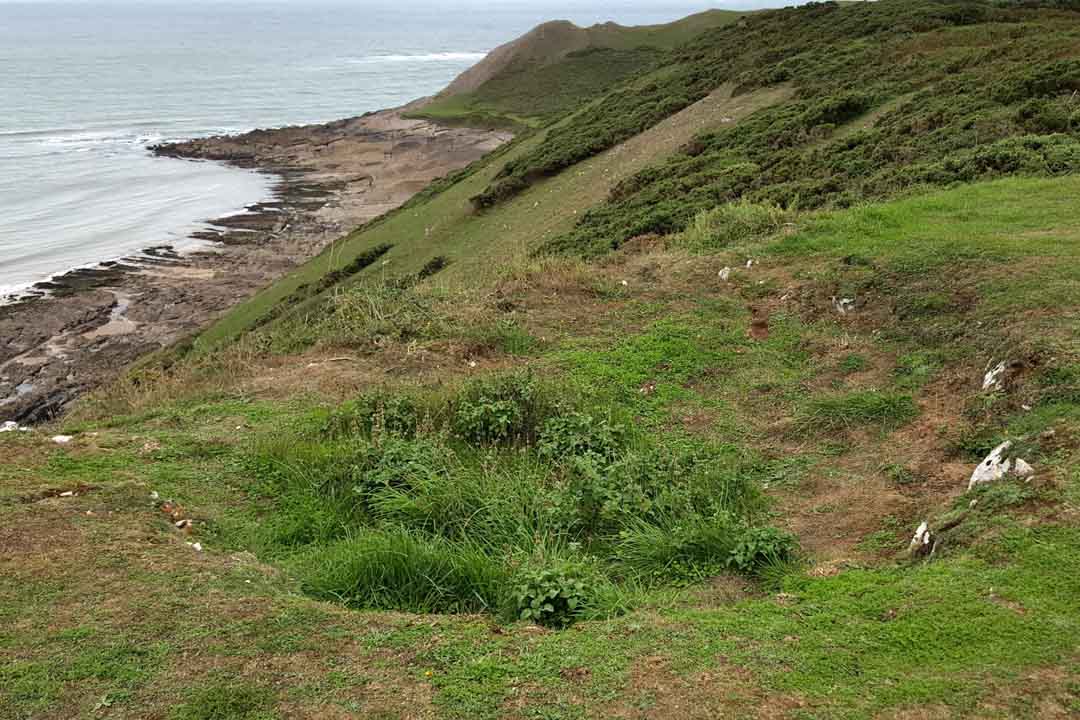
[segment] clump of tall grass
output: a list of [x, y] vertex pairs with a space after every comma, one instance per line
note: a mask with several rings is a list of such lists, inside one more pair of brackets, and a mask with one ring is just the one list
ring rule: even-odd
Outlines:
[[860, 427], [875, 427], [885, 429], [894, 429], [905, 424], [918, 415], [918, 409], [911, 395], [864, 390], [812, 399], [806, 403], [800, 413], [799, 428], [806, 432], [835, 432]]
[[764, 501], [754, 478], [760, 464], [728, 447], [711, 447], [700, 442], [664, 443], [635, 432], [629, 422], [554, 401], [554, 390], [525, 372], [480, 379], [430, 405], [422, 422], [417, 400], [380, 393], [377, 401], [357, 400], [321, 432], [293, 442], [277, 439], [256, 447], [249, 465], [261, 495], [275, 507], [263, 524], [259, 547], [293, 558], [306, 590], [319, 597], [337, 598], [351, 606], [431, 612], [500, 612], [503, 616], [562, 626], [579, 617], [604, 616], [627, 606], [638, 589], [732, 568], [750, 574], [770, 556], [745, 549]]
[[413, 339], [434, 337], [446, 333], [448, 320], [445, 313], [440, 311], [438, 298], [433, 293], [421, 292], [412, 287], [386, 282], [364, 282], [338, 291], [331, 296], [330, 311], [320, 325], [316, 334], [323, 344], [347, 346], [380, 345], [389, 341], [408, 341]]
[[315, 548], [299, 558], [297, 563], [303, 590], [316, 597], [337, 600], [352, 607], [363, 608], [459, 613], [497, 611], [502, 607], [510, 578], [506, 566], [483, 546], [466, 540], [452, 542], [436, 536], [416, 533], [405, 528], [365, 529], [327, 546]]
[[677, 244], [695, 252], [710, 252], [733, 246], [762, 240], [779, 233], [792, 216], [792, 212], [773, 206], [741, 201], [724, 204], [712, 209], [699, 212], [689, 226], [677, 239]]

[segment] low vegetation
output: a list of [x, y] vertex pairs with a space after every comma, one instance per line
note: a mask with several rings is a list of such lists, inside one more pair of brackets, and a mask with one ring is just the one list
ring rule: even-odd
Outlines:
[[[1025, 166], [1029, 142], [1014, 110], [1032, 100], [1065, 103], [1061, 86], [1011, 104], [1012, 81], [1057, 53], [1068, 64], [1075, 16], [1065, 5], [884, 2], [818, 6], [755, 16], [747, 28], [785, 27], [802, 18], [808, 30], [741, 81], [751, 86], [782, 70], [795, 91], [773, 88], [675, 117], [475, 215], [467, 201], [496, 177], [501, 161], [522, 159], [557, 135], [537, 134], [339, 242], [325, 255], [239, 309], [198, 342], [148, 359], [107, 390], [85, 399], [56, 429], [74, 437], [68, 445], [51, 442], [52, 429], [0, 434], [0, 718], [159, 717], [174, 720], [307, 717], [446, 718], [549, 717], [1069, 717], [1080, 712], [1080, 290], [1080, 174]], [[771, 132], [815, 103], [817, 62], [844, 69], [873, 49], [895, 59], [897, 86], [822, 133], [785, 146]], [[867, 177], [949, 161], [956, 139], [989, 129], [1020, 164], [872, 192]], [[809, 200], [789, 203], [793, 184], [760, 168], [754, 191], [705, 199], [724, 148], [800, 165], [814, 157], [840, 180], [829, 190], [816, 167], [800, 169]], [[912, 135], [894, 131], [933, 106], [939, 121], [905, 160], [845, 164], [868, 132], [887, 155]], [[973, 467], [1006, 439], [1035, 472], [967, 489]], [[628, 229], [629, 207], [652, 213], [650, 197], [669, 204], [678, 223]], [[987, 83], [947, 114], [936, 83], [965, 83], [986, 72]], [[937, 542], [928, 558], [909, 553], [912, 534], [926, 520]], [[713, 113], [736, 118], [699, 138], [698, 171], [686, 144]], [[1038, 148], [1069, 148], [1076, 134], [1067, 124]], [[727, 36], [722, 28], [679, 53], [690, 58]], [[941, 76], [928, 85], [901, 80], [917, 69]], [[971, 64], [977, 38], [988, 56]]]
[[489, 59], [491, 76], [477, 87], [458, 87], [456, 83], [412, 115], [446, 123], [510, 128], [522, 133], [549, 124], [627, 78], [641, 74], [665, 62], [671, 50], [708, 29], [735, 22], [742, 14], [712, 9], [665, 25], [626, 27], [608, 23], [587, 28], [579, 28], [567, 22], [548, 23], [513, 43], [504, 57]]

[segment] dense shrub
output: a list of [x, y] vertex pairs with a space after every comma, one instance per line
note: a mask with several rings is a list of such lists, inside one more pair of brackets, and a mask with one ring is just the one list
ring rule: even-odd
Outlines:
[[739, 537], [728, 558], [729, 566], [744, 573], [753, 574], [761, 571], [770, 565], [789, 562], [793, 558], [796, 547], [794, 536], [787, 532], [771, 527], [746, 528]]
[[[984, 4], [916, 0], [797, 8], [751, 16], [738, 25], [709, 32], [676, 55], [663, 73], [714, 87], [727, 80], [737, 83], [739, 93], [786, 81], [797, 88], [794, 97], [695, 138], [677, 154], [618, 183], [607, 201], [584, 214], [574, 229], [549, 241], [542, 251], [598, 255], [642, 234], [694, 233], [693, 224], [702, 213], [739, 201], [788, 209], [841, 208], [927, 186], [941, 186], [1009, 175], [1077, 172], [1080, 143], [1080, 47], [1075, 40], [1080, 17], [996, 9]], [[613, 92], [546, 137], [534, 152], [505, 167], [503, 181], [516, 193], [537, 177], [559, 171], [562, 157], [580, 159], [596, 148], [583, 138], [623, 139], [610, 130], [662, 105], [663, 97], [683, 98], [681, 80], [672, 83], [641, 80]]]
[[334, 438], [359, 434], [368, 437], [385, 434], [408, 438], [414, 435], [422, 418], [421, 410], [413, 398], [401, 394], [369, 393], [341, 406], [328, 414], [321, 429], [324, 435]]
[[553, 461], [558, 462], [574, 457], [591, 457], [606, 461], [612, 460], [622, 447], [627, 433], [624, 427], [604, 418], [595, 418], [590, 414], [578, 412], [571, 412], [548, 419], [544, 425], [539, 438], [538, 447], [541, 456]]
[[475, 381], [468, 385], [455, 402], [453, 417], [454, 432], [461, 438], [474, 445], [504, 445], [516, 443], [534, 444], [542, 425], [554, 412], [554, 404], [535, 377], [526, 372], [509, 374]]

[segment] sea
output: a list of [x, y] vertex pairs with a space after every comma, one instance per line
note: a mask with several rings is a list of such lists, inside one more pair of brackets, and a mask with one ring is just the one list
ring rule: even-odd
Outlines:
[[493, 48], [550, 19], [567, 19], [583, 25], [610, 20], [629, 25], [665, 22], [718, 5], [707, 1], [665, 0], [397, 0], [21, 0], [0, 0], [0, 299], [25, 291], [31, 285], [72, 269], [135, 254], [150, 246], [171, 245], [182, 252], [195, 244], [188, 236], [211, 219], [236, 212], [271, 195], [271, 177], [218, 164], [152, 157], [146, 148], [153, 143], [269, 127], [329, 121], [398, 105], [436, 92]]

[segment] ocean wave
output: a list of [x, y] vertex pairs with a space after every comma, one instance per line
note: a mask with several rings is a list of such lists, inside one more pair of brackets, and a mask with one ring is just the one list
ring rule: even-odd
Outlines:
[[487, 53], [477, 52], [439, 52], [437, 53], [409, 54], [386, 54], [366, 56], [357, 58], [347, 58], [346, 62], [350, 64], [415, 63], [436, 62], [450, 62], [479, 61], [485, 57]]

